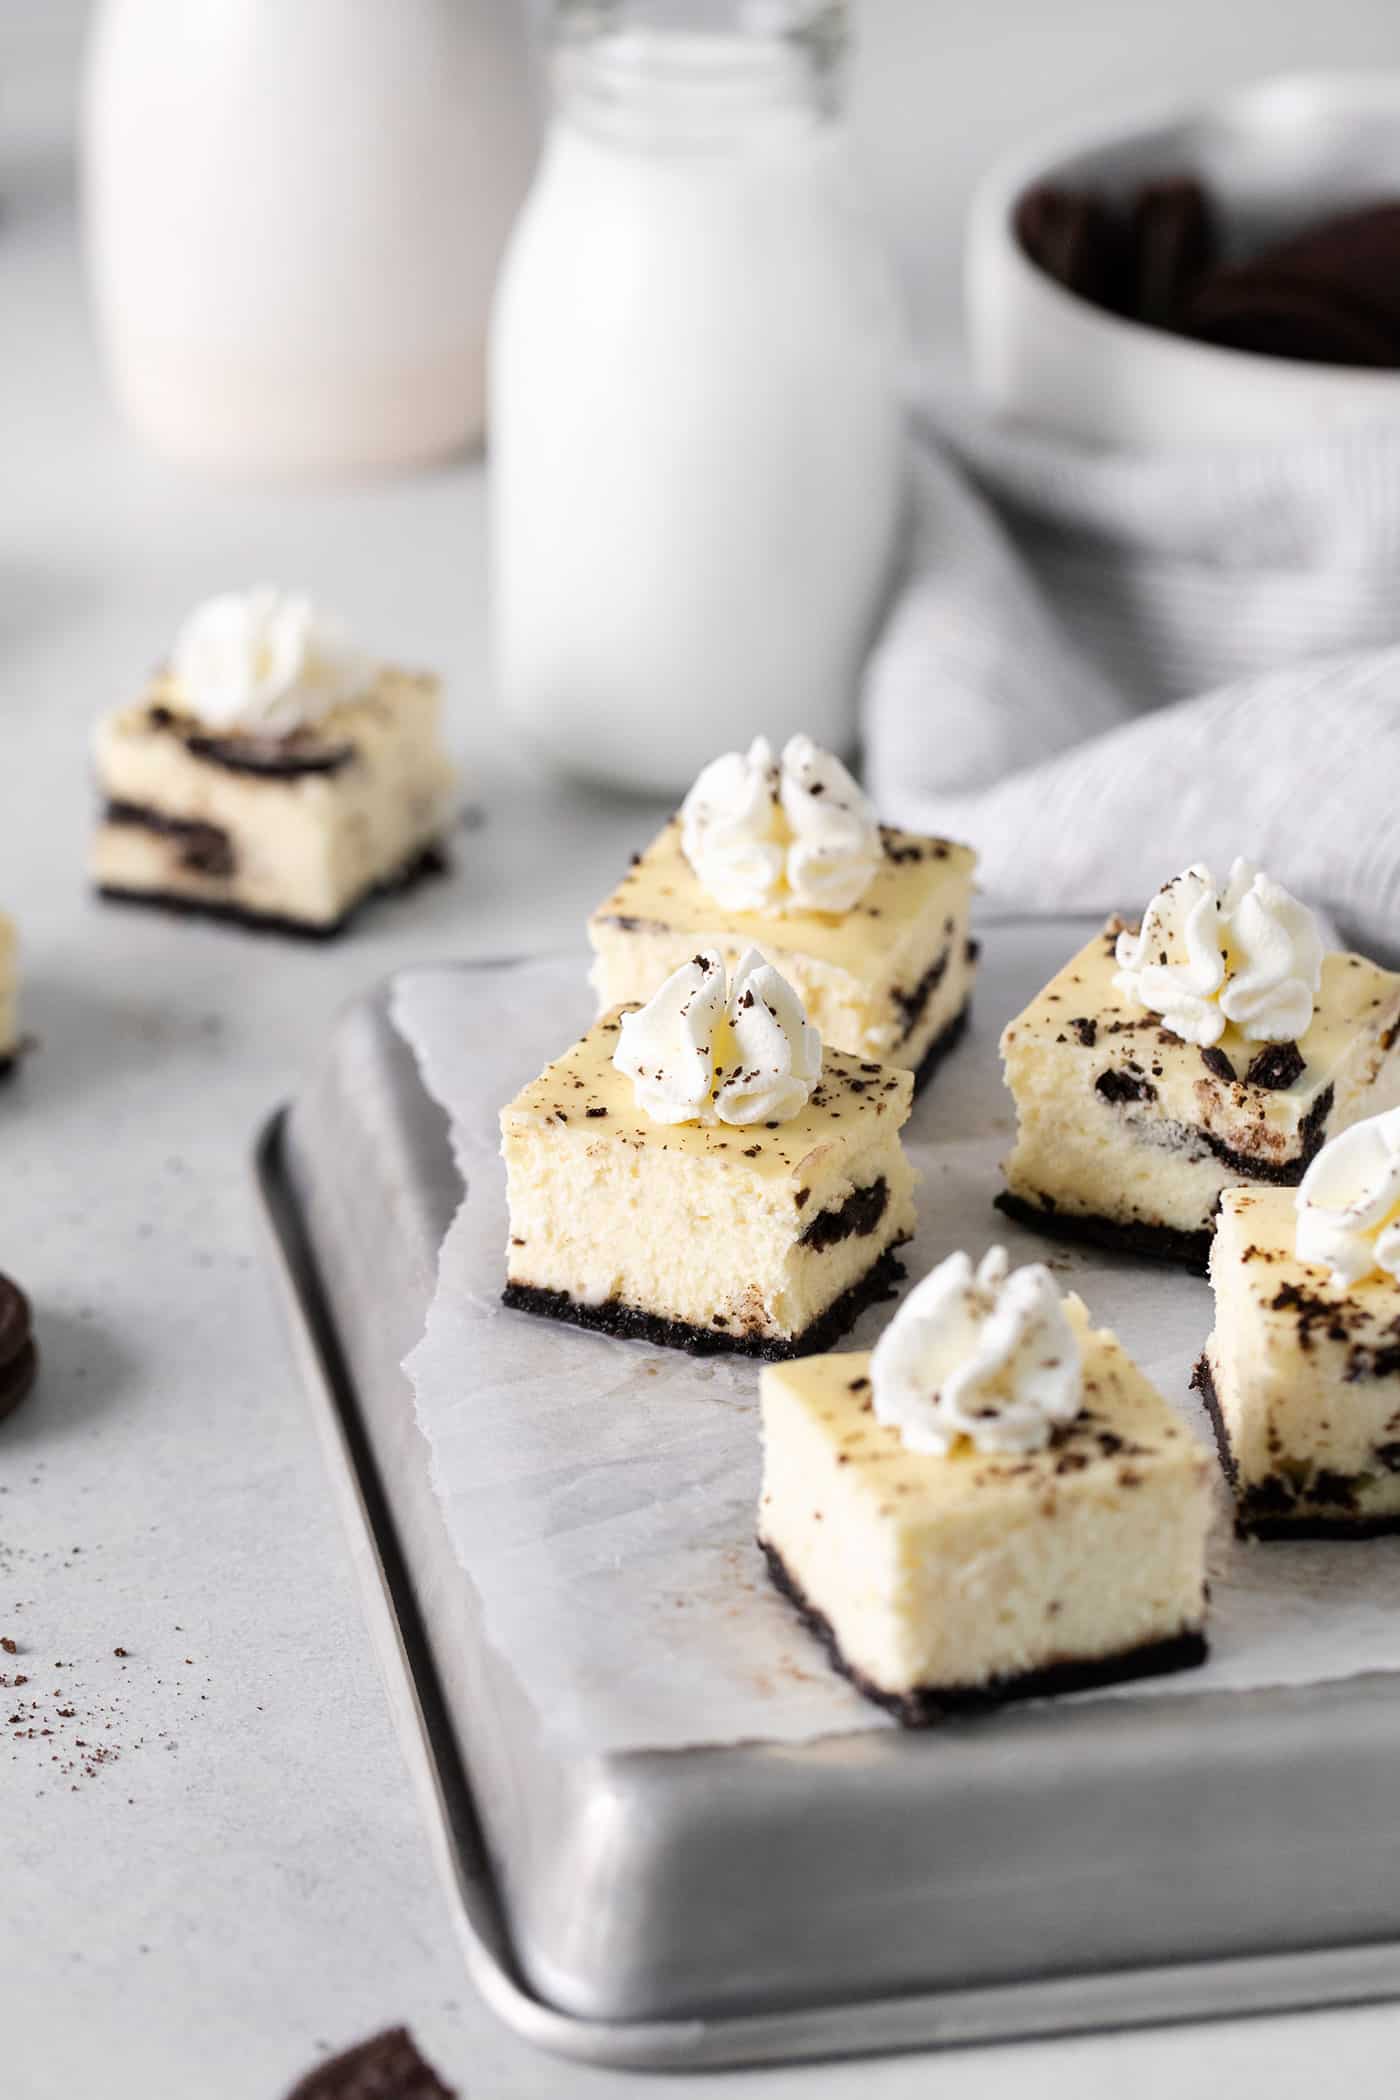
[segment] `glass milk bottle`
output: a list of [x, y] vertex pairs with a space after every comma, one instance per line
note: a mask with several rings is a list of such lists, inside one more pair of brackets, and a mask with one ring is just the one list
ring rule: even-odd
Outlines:
[[841, 109], [845, 11], [830, 0], [563, 0], [554, 25], [554, 109], [543, 157], [498, 284], [489, 351], [493, 621], [497, 671], [506, 708], [542, 756], [565, 770], [655, 791], [681, 791], [707, 759], [764, 731], [777, 745], [799, 728], [839, 751], [853, 744], [858, 673], [888, 576], [902, 488], [901, 342], [892, 284], [848, 181]]

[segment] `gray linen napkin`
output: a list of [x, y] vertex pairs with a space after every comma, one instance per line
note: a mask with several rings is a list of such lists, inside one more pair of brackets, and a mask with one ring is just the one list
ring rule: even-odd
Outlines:
[[981, 884], [994, 903], [1017, 909], [1138, 908], [1170, 872], [1201, 858], [1222, 875], [1240, 852], [1334, 915], [1349, 938], [1381, 955], [1400, 950], [1400, 433], [1312, 439], [1279, 450], [1123, 455], [997, 427], [964, 401], [931, 394], [917, 408], [909, 566], [868, 667], [863, 704], [867, 776], [879, 807], [895, 821], [968, 839], [982, 855]]

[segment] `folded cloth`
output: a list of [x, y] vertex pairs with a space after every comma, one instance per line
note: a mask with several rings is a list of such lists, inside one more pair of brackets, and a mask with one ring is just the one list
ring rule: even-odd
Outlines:
[[963, 837], [980, 851], [982, 889], [1007, 909], [1138, 908], [1166, 876], [1199, 859], [1224, 872], [1240, 852], [1334, 915], [1349, 938], [1384, 956], [1400, 946], [1400, 432], [1313, 439], [1284, 449], [1135, 455], [1100, 451], [995, 425], [964, 401], [931, 393], [917, 410], [908, 567], [868, 667], [863, 701], [867, 775], [881, 810], [894, 822]]

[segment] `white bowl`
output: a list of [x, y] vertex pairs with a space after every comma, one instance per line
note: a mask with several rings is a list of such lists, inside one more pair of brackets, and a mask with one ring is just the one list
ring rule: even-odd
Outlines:
[[1064, 289], [1028, 259], [1015, 237], [1013, 214], [1018, 197], [1037, 182], [1082, 185], [1123, 201], [1146, 179], [1176, 173], [1197, 173], [1223, 210], [1227, 255], [1236, 255], [1353, 206], [1400, 194], [1400, 74], [1289, 76], [1235, 92], [1191, 114], [1064, 133], [1003, 160], [983, 180], [972, 203], [966, 261], [966, 288], [973, 369], [979, 388], [998, 414], [1090, 443], [1136, 447], [1259, 442], [1400, 423], [1400, 374], [1296, 362], [1189, 341], [1106, 312]]

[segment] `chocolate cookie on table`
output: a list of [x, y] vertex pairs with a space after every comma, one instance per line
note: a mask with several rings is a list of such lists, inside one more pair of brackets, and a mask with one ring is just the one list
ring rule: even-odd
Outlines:
[[406, 2027], [398, 2027], [381, 2032], [316, 2067], [299, 2080], [288, 2095], [288, 2100], [456, 2100], [456, 2090], [444, 2084], [420, 2053]]
[[0, 911], [0, 1081], [9, 1076], [16, 1070], [20, 1051], [18, 1012], [18, 945], [13, 922]]
[[25, 1292], [11, 1279], [0, 1272], [0, 1420], [12, 1412], [29, 1393], [37, 1373], [38, 1355], [33, 1335], [31, 1310]]

